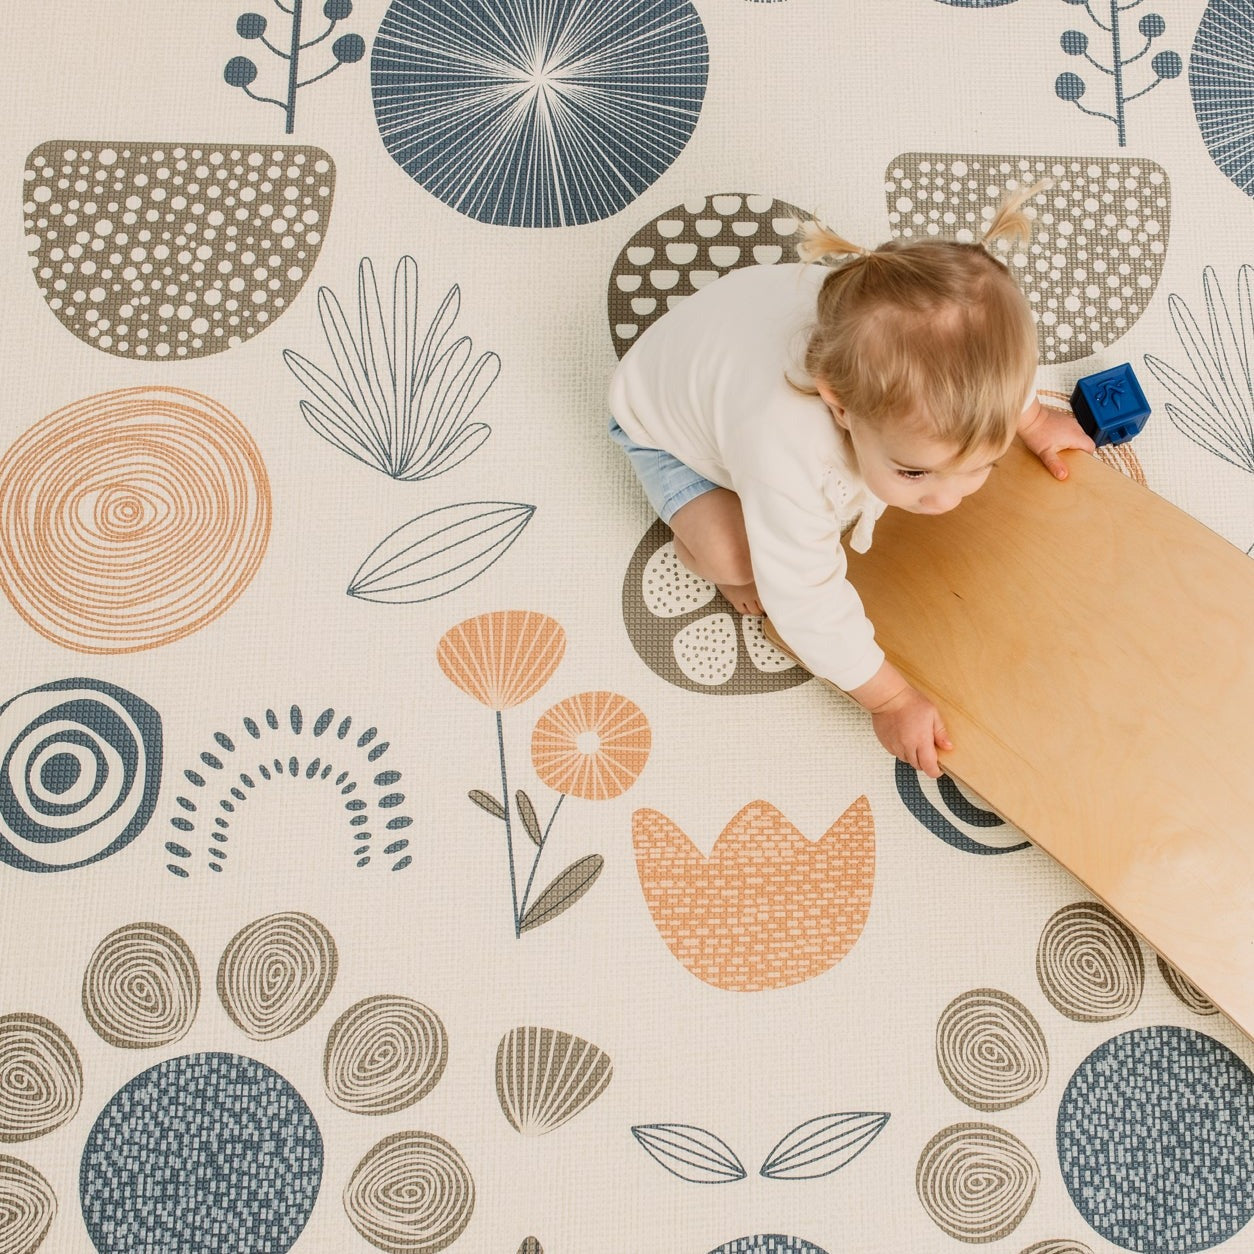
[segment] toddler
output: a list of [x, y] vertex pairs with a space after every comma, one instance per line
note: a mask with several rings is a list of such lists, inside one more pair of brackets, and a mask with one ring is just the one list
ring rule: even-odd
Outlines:
[[871, 713], [876, 734], [888, 752], [935, 778], [940, 774], [937, 752], [953, 747], [937, 709], [885, 658], [846, 571], [842, 533], [857, 552], [868, 550], [875, 521], [887, 506], [924, 514], [944, 514], [983, 484], [1017, 433], [1059, 480], [1067, 477], [1059, 451], [1095, 447], [1071, 416], [1039, 405], [1035, 395], [1037, 335], [1029, 305], [1006, 267], [986, 246], [1003, 237], [1027, 238], [1031, 227], [1022, 206], [1047, 183], [1011, 193], [992, 218], [979, 244], [933, 238], [897, 239], [867, 251], [810, 222], [798, 251], [804, 262], [736, 269], [690, 296], [648, 328], [624, 356], [610, 384], [611, 437], [624, 448], [654, 508], [673, 531], [676, 554], [690, 571], [714, 583], [741, 614], [767, 614], [805, 667], [844, 690]]

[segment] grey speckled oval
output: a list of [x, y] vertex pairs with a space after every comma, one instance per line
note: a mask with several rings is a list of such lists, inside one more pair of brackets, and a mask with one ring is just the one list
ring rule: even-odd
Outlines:
[[1170, 233], [1170, 183], [1160, 165], [1144, 158], [905, 152], [892, 159], [885, 171], [886, 204], [893, 236], [940, 236], [975, 242], [1006, 191], [1052, 177], [1055, 186], [1035, 197], [1029, 208], [1036, 214], [1032, 239], [1027, 246], [1002, 242], [994, 247], [1012, 269], [1028, 297], [1037, 320], [1042, 364], [1074, 361], [1106, 347], [1129, 331], [1150, 303], [1161, 275]]

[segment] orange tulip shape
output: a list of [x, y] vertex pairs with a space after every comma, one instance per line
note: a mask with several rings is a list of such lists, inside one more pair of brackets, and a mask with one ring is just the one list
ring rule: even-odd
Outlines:
[[633, 816], [633, 837], [639, 877], [653, 919], [671, 952], [694, 976], [718, 988], [744, 992], [786, 987], [813, 978], [831, 968], [851, 950], [861, 934], [869, 912], [874, 879], [875, 833], [870, 804], [865, 796], [855, 801], [818, 841], [810, 841], [774, 806], [762, 800], [749, 803], [730, 820], [707, 858], [668, 817], [652, 809], [638, 809]]

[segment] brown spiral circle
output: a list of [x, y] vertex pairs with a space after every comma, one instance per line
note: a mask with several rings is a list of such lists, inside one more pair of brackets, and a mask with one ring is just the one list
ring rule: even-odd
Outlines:
[[19, 1159], [0, 1154], [0, 1254], [33, 1254], [45, 1237], [56, 1213], [56, 1197], [49, 1182], [34, 1167]]
[[1173, 995], [1195, 1014], [1207, 1016], [1218, 1014], [1218, 1008], [1192, 981], [1161, 957], [1157, 955], [1157, 963], [1160, 973]]
[[466, 1163], [452, 1145], [432, 1133], [402, 1132], [386, 1138], [368, 1152], [354, 1171], [344, 1192], [344, 1209], [356, 1229], [371, 1244], [392, 1254], [435, 1254], [455, 1242], [469, 1223], [475, 1204], [474, 1183]]
[[921, 1202], [936, 1225], [955, 1239], [975, 1243], [996, 1241], [1009, 1234], [1022, 1220], [1034, 1198], [1039, 1181], [1039, 1166], [1025, 1145], [1005, 1130], [984, 1123], [963, 1123], [945, 1128], [930, 1141], [921, 1154], [916, 1172], [916, 1189]]
[[174, 388], [127, 388], [76, 401], [36, 423], [15, 441], [0, 461], [0, 585], [18, 613], [40, 634], [67, 648], [86, 653], [121, 653], [153, 648], [188, 636], [225, 612], [250, 585], [267, 547], [271, 518], [270, 484], [258, 447], [240, 421], [210, 397]]
[[154, 923], [134, 923], [115, 930], [100, 943], [89, 962], [83, 981], [83, 1009], [90, 1025], [106, 1042], [120, 1048], [144, 1048], [176, 1042], [190, 1029], [199, 1008], [200, 978], [195, 958], [185, 941], [173, 931]]
[[448, 1039], [442, 1022], [430, 1008], [403, 996], [381, 995], [361, 1000], [340, 1016], [329, 1032], [324, 1057], [324, 1075], [328, 1097], [340, 1107], [358, 1114], [387, 1114], [404, 1109], [428, 1094], [438, 1082], [447, 1063]]
[[1036, 963], [1038, 980], [1045, 995], [1060, 1013], [1080, 1022], [1101, 1022], [1121, 1018], [1132, 1012], [1140, 1002], [1144, 986], [1144, 965], [1140, 944], [1132, 931], [1105, 906], [1094, 902], [1076, 902], [1057, 911], [1044, 926], [1038, 945]]
[[43, 1136], [70, 1120], [77, 1111], [82, 1097], [83, 1073], [80, 1058], [69, 1038], [50, 1020], [34, 1014], [17, 1013], [0, 1016], [0, 1142], [19, 1142]]
[[229, 1016], [246, 1035], [255, 1040], [275, 1040], [298, 1029], [315, 1015], [328, 998], [336, 976], [338, 956], [333, 938], [321, 922], [304, 913], [288, 912], [262, 917], [240, 930], [227, 945], [219, 964], [217, 980], [218, 994]]
[[1013, 996], [995, 989], [977, 989], [958, 996], [946, 1008], [939, 1019], [936, 1034], [937, 1065], [944, 1083], [961, 1100], [976, 1109], [988, 1111], [1006, 1109], [1029, 1099], [1045, 1086], [1048, 1076], [1048, 1051], [1044, 1034], [1031, 1012]]
[[1093, 1254], [1090, 1247], [1080, 1242], [1069, 1239], [1049, 1239], [1034, 1244], [1023, 1251], [1022, 1254]]

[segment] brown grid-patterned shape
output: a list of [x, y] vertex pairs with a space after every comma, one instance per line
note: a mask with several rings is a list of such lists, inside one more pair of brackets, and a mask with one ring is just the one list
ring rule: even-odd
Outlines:
[[640, 229], [625, 245], [614, 264], [608, 289], [608, 315], [615, 351], [620, 358], [639, 335], [682, 299], [731, 270], [757, 264], [772, 264], [797, 260], [795, 250], [800, 224], [814, 216], [789, 203], [763, 195], [736, 193], [698, 196], [672, 208]]
[[282, 313], [301, 290], [319, 254], [330, 215], [336, 172], [330, 155], [318, 147], [53, 140], [32, 150], [25, 165], [23, 197], [28, 249], [42, 296], [63, 325], [82, 341], [116, 356], [150, 360], [176, 360], [215, 354], [253, 337]]
[[994, 246], [1019, 280], [1037, 318], [1041, 360], [1048, 363], [1077, 360], [1110, 344], [1131, 329], [1151, 301], [1163, 268], [1170, 232], [1170, 184], [1164, 168], [1146, 158], [1038, 156], [960, 153], [906, 152], [892, 159], [885, 172], [885, 193], [890, 225], [895, 236], [938, 236], [977, 241], [1006, 191], [1050, 178], [1054, 185], [1029, 202], [1036, 219], [1029, 245], [1001, 241]]

